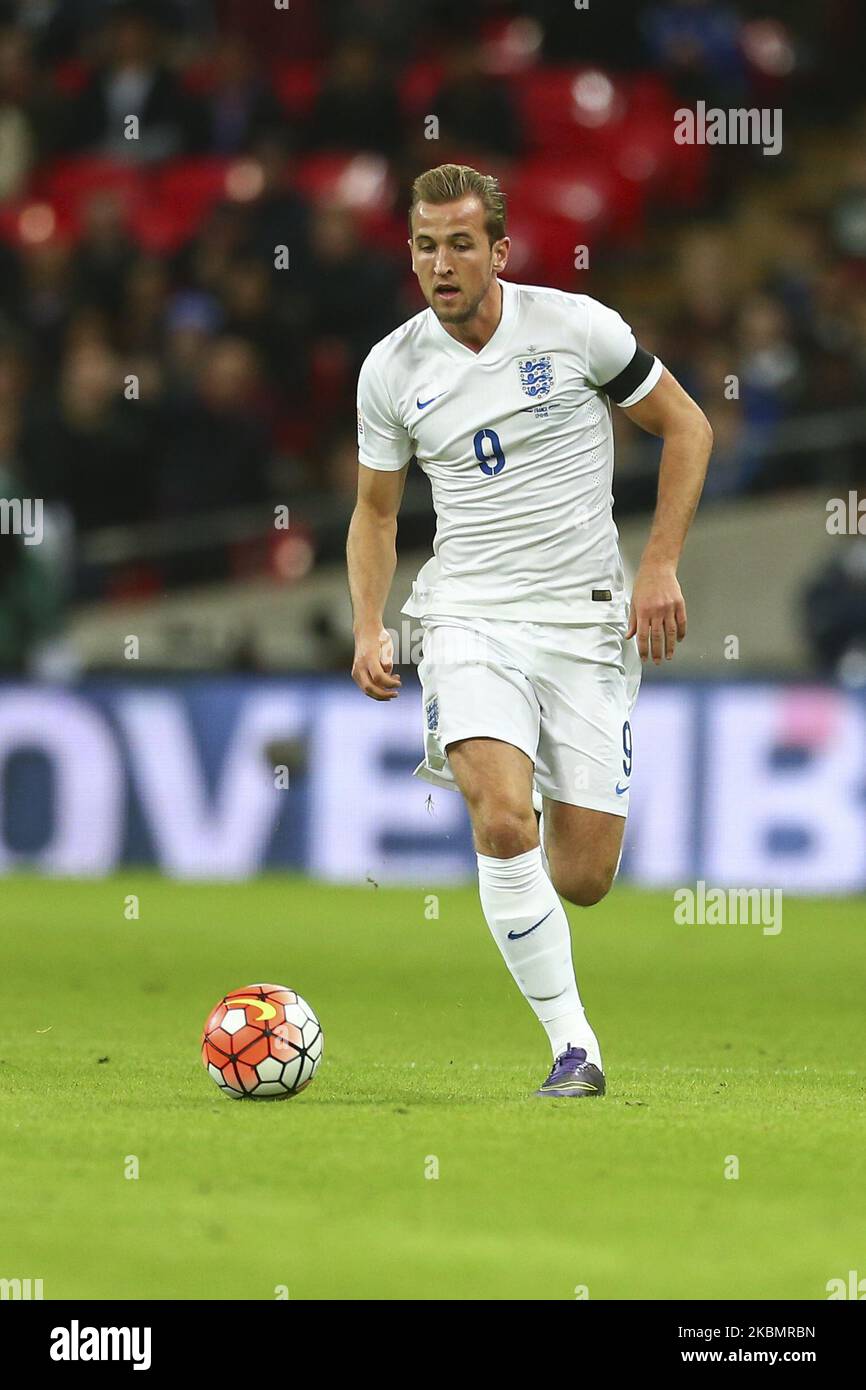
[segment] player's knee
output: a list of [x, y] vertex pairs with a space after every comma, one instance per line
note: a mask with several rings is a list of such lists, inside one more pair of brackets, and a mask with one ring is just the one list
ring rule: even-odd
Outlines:
[[528, 851], [538, 844], [538, 834], [535, 816], [531, 809], [524, 810], [501, 805], [475, 808], [472, 817], [476, 846], [479, 853], [499, 858], [512, 858]]
[[573, 905], [584, 907], [593, 906], [602, 900], [610, 890], [615, 874], [615, 868], [600, 867], [594, 868], [566, 869], [558, 872], [554, 868], [553, 881], [558, 893]]

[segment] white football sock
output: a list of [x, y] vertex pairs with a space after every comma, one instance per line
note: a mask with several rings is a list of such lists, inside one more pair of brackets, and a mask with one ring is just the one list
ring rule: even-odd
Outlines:
[[569, 924], [564, 908], [542, 865], [540, 846], [508, 860], [477, 854], [480, 896], [485, 918], [513, 978], [545, 1029], [555, 1058], [570, 1045], [585, 1048], [588, 1060], [601, 1068], [600, 1046], [585, 1016], [574, 975]]

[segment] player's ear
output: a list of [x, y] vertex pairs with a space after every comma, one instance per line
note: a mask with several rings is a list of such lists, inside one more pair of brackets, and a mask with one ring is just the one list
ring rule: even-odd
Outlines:
[[511, 241], [509, 237], [503, 237], [493, 244], [493, 267], [495, 271], [500, 271], [505, 269], [507, 262], [510, 249]]

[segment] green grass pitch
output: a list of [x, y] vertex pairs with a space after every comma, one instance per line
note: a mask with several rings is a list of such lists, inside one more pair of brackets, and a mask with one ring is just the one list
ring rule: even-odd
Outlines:
[[[423, 890], [327, 887], [276, 875], [246, 885], [177, 885], [143, 872], [93, 884], [14, 876], [3, 881], [0, 1040], [0, 1174], [3, 1196], [0, 1278], [43, 1278], [45, 1298], [273, 1299], [282, 1285], [291, 1299], [574, 1299], [585, 1288], [590, 1299], [825, 1299], [827, 1280], [866, 1270], [866, 1043], [862, 994], [866, 960], [863, 901], [785, 899], [782, 933], [766, 937], [758, 926], [677, 926], [671, 896], [619, 888], [592, 910], [570, 909], [579, 983], [604, 1051], [609, 1093], [603, 1100], [539, 1101], [530, 1096], [550, 1067], [546, 1039], [512, 983], [482, 920], [474, 888], [442, 890], [434, 920]], [[294, 986], [317, 1008], [325, 1033], [325, 1060], [310, 1089], [282, 1103], [231, 1102], [219, 1093], [199, 1062], [199, 1029], [222, 993], [263, 979]], [[129, 893], [140, 896], [139, 921], [123, 916]], [[139, 1178], [124, 1177], [130, 1155], [138, 1158]]]

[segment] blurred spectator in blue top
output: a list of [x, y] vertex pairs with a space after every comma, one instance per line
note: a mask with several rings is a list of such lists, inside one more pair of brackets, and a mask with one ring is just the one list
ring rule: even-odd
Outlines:
[[226, 34], [219, 43], [215, 54], [216, 83], [203, 100], [203, 143], [205, 152], [226, 155], [244, 152], [261, 136], [281, 130], [287, 122], [273, 91], [257, 66], [248, 42], [240, 37]]
[[710, 105], [727, 105], [743, 94], [747, 73], [740, 46], [741, 19], [733, 8], [720, 0], [669, 0], [665, 3], [651, 5], [643, 15], [641, 23], [650, 61], [669, 77], [681, 98], [687, 102], [703, 99]]

